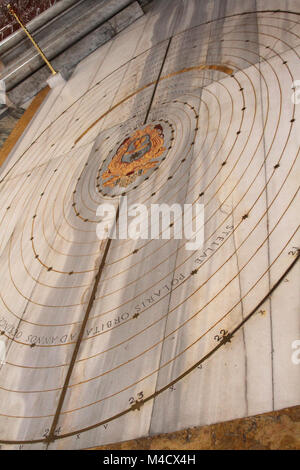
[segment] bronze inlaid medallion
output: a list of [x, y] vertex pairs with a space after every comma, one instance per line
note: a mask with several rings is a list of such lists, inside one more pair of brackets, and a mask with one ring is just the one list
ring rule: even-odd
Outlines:
[[[169, 145], [166, 140], [170, 141], [170, 135], [165, 136], [166, 131], [163, 127], [161, 123], [154, 123], [135, 130], [128, 136], [112, 152], [104, 162], [101, 168], [99, 181], [101, 190], [107, 193], [123, 192], [125, 188], [129, 190], [132, 184], [138, 185], [157, 168], [158, 168]], [[167, 135], [171, 131], [167, 128]]]

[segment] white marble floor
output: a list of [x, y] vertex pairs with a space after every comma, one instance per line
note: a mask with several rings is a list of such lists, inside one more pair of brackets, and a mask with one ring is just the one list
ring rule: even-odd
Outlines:
[[[6, 344], [6, 361], [0, 368], [0, 448], [79, 449], [252, 415], [300, 404], [300, 366], [293, 361], [293, 342], [300, 339], [299, 294], [299, 135], [300, 107], [292, 101], [294, 80], [299, 80], [300, 38], [298, 1], [253, 2], [185, 0], [156, 0], [148, 13], [81, 63], [65, 86], [53, 89], [28, 129], [0, 171], [0, 273], [0, 340]], [[97, 206], [104, 201], [117, 205], [125, 192], [129, 203], [205, 204], [204, 247], [197, 251], [187, 251], [183, 240], [113, 240], [107, 253], [96, 235]], [[124, 187], [105, 188], [100, 185], [102, 170], [126, 138], [146, 123], [162, 127], [166, 147], [157, 169]], [[89, 302], [102, 259], [104, 263], [91, 309]]]

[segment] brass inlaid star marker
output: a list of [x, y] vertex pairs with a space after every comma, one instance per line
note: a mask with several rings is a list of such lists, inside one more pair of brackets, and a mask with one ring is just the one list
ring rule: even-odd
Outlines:
[[228, 333], [229, 334], [225, 334], [222, 338], [221, 342], [219, 343], [223, 345], [227, 343], [231, 343], [231, 339], [233, 336], [232, 334]]
[[144, 401], [138, 401], [134, 403], [131, 408], [132, 411], [140, 411], [140, 410], [144, 403], [142, 402]]

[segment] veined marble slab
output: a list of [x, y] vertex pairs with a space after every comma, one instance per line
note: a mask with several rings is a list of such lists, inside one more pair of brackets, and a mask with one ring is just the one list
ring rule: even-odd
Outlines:
[[[7, 359], [0, 371], [0, 443], [5, 448], [79, 449], [238, 418], [300, 404], [300, 367], [293, 359], [295, 341], [300, 339], [299, 296], [299, 110], [292, 87], [298, 76], [300, 48], [299, 8], [295, 2], [246, 3], [191, 0], [157, 1], [144, 17], [82, 62], [64, 88], [53, 90], [1, 172], [0, 291], [0, 339], [7, 345]], [[185, 240], [112, 240], [107, 251], [96, 235], [98, 205], [106, 201], [118, 206], [121, 194], [128, 194], [128, 203], [154, 204], [204, 204], [204, 246], [196, 251], [186, 251]], [[100, 176], [124, 141], [149, 124], [163, 133], [164, 149], [155, 168], [107, 187]], [[94, 281], [101, 265], [101, 278]]]

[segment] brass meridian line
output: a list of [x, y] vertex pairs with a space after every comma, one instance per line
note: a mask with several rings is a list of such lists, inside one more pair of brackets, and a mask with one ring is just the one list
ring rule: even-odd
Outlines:
[[154, 88], [150, 101], [146, 114], [145, 119], [143, 124], [145, 125], [147, 122], [152, 106], [157, 89], [158, 85], [160, 81], [161, 76], [167, 57], [171, 43], [172, 39], [172, 37], [170, 37], [170, 38], [167, 45], [164, 57], [162, 61], [161, 67], [156, 81], [155, 84]]
[[[53, 442], [57, 437], [55, 433], [56, 429], [64, 402], [66, 394], [76, 361], [77, 357], [84, 334], [85, 330], [89, 317], [91, 311], [94, 304], [95, 299], [98, 287], [106, 260], [110, 247], [112, 239], [108, 237], [105, 247], [97, 275], [96, 275], [92, 291], [89, 300], [85, 314], [75, 347], [72, 356], [62, 391], [59, 400], [55, 415], [52, 423], [48, 437], [46, 439], [47, 443]], [[118, 207], [116, 217], [116, 225], [119, 217], [119, 205]]]

